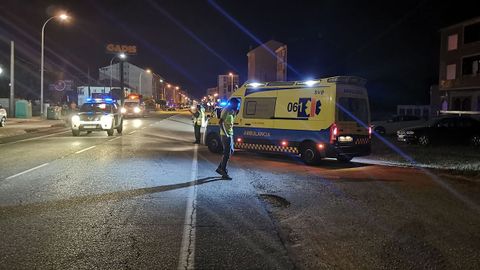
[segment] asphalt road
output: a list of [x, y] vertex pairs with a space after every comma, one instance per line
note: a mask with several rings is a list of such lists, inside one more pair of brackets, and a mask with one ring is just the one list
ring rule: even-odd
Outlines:
[[317, 167], [306, 167], [294, 158], [238, 152], [234, 157], [230, 169], [234, 181], [220, 180], [214, 171], [221, 156], [209, 153], [205, 146], [193, 146], [193, 129], [187, 115], [163, 114], [141, 119], [126, 120], [123, 135], [107, 136], [105, 132], [72, 137], [70, 132], [61, 130], [35, 137], [15, 139], [0, 145], [0, 268], [5, 269], [292, 269], [370, 269], [374, 268], [471, 269], [480, 269], [480, 203], [478, 183], [415, 169], [386, 167], [354, 163], [346, 165], [329, 160]]

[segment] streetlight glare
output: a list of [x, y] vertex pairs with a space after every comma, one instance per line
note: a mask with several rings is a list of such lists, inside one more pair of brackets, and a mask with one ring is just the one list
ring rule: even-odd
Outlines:
[[58, 16], [62, 21], [68, 20], [66, 19], [69, 19], [69, 16], [67, 14], [63, 13]]
[[153, 72], [149, 69], [146, 69], [146, 73], [151, 73]]
[[4, 73], [3, 72], [3, 70], [0, 66], [0, 74]]
[[163, 83], [163, 79], [158, 80], [161, 82], [159, 83]]
[[120, 53], [119, 56], [120, 59], [126, 59], [126, 54], [124, 53]]
[[230, 71], [229, 76], [233, 76], [233, 73], [231, 72]]
[[180, 88], [177, 86], [174, 88], [177, 90]]

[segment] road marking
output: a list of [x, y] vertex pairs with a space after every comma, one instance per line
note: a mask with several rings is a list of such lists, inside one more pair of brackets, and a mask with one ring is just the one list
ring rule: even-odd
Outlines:
[[195, 249], [196, 227], [196, 212], [197, 202], [196, 198], [197, 194], [197, 187], [195, 184], [198, 174], [198, 145], [195, 145], [193, 155], [191, 175], [191, 182], [187, 199], [184, 227], [183, 232], [181, 249], [180, 252], [178, 269], [194, 269]]
[[42, 136], [36, 137], [25, 139], [20, 140], [12, 142], [1, 144], [0, 145], [0, 146], [5, 145], [9, 145], [21, 142], [24, 142], [36, 140], [40, 139], [57, 135], [70, 132], [71, 131], [63, 131], [61, 132], [53, 133], [48, 135], [44, 135]]
[[76, 152], [75, 153], [75, 154], [79, 154], [83, 152], [87, 151], [96, 147], [97, 146], [92, 146], [78, 151]]
[[137, 131], [135, 130], [129, 133], [128, 134], [130, 135], [135, 133]]
[[40, 165], [24, 171], [8, 177], [4, 179], [7, 180], [8, 180], [16, 177], [30, 172], [43, 167], [48, 165], [50, 163], [45, 163]]
[[109, 142], [116, 140], [121, 138], [122, 137], [117, 137], [112, 139], [106, 140]]

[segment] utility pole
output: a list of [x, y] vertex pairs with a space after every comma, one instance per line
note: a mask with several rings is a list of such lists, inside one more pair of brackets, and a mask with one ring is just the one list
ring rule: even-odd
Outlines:
[[90, 82], [90, 70], [88, 65], [87, 70], [87, 74], [88, 90], [88, 97], [91, 97], [91, 93]]
[[15, 110], [14, 105], [15, 107], [14, 98], [14, 41], [11, 41], [11, 50], [10, 69], [10, 94], [9, 105], [10, 117], [13, 117], [15, 114]]
[[120, 74], [120, 86], [121, 90], [120, 92], [121, 104], [119, 105], [123, 106], [124, 102], [125, 95], [124, 88], [124, 61], [120, 61], [119, 63], [120, 67], [119, 66]]

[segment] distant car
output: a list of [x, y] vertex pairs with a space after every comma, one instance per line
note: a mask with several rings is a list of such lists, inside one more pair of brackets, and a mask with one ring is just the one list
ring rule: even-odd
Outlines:
[[129, 116], [136, 117], [144, 117], [146, 113], [145, 107], [144, 104], [141, 103], [135, 100], [133, 101], [125, 101], [125, 102], [122, 109], [121, 107], [121, 111], [124, 117], [131, 117]]
[[383, 135], [394, 134], [399, 130], [409, 127], [423, 125], [427, 122], [423, 119], [417, 116], [409, 115], [397, 115], [386, 121], [372, 121], [372, 129], [379, 134]]
[[71, 127], [73, 136], [79, 136], [81, 131], [86, 131], [89, 133], [93, 131], [106, 131], [109, 136], [113, 136], [115, 128], [119, 134], [123, 132], [123, 117], [120, 111], [119, 105], [111, 99], [90, 99], [80, 107], [80, 112], [71, 116]]
[[432, 144], [444, 144], [448, 145], [455, 144], [470, 144], [477, 147], [480, 146], [480, 121], [474, 119], [469, 117], [455, 116], [451, 116], [447, 117], [437, 118], [428, 121], [426, 125], [422, 126], [402, 129], [397, 132], [397, 140], [409, 143], [417, 143], [424, 146]]
[[0, 127], [4, 127], [6, 124], [7, 116], [7, 112], [0, 103]]
[[174, 107], [171, 107], [167, 108], [167, 111], [176, 111], [176, 108]]

